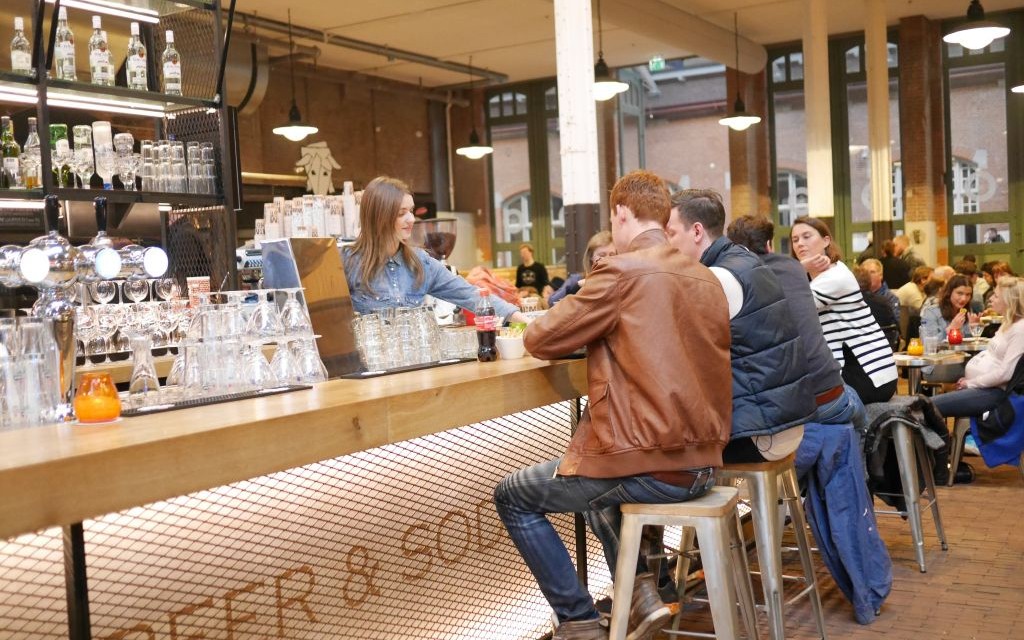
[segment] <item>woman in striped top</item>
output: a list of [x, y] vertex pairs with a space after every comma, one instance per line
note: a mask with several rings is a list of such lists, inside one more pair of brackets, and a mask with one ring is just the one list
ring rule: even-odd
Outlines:
[[891, 347], [867, 305], [856, 280], [849, 268], [840, 261], [841, 254], [834, 244], [829, 227], [821, 220], [809, 217], [799, 217], [793, 224], [791, 234], [791, 251], [808, 272], [812, 291], [825, 338], [833, 356], [842, 367], [843, 379], [853, 388], [864, 403], [887, 401], [895, 394], [897, 381], [897, 372]]

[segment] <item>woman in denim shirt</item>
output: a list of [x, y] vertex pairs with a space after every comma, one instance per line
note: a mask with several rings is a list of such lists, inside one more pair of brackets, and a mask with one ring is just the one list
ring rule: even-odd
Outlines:
[[[346, 276], [355, 310], [360, 313], [371, 313], [383, 308], [420, 306], [426, 294], [473, 311], [478, 297], [477, 288], [451, 272], [423, 250], [409, 245], [415, 219], [413, 198], [407, 185], [397, 179], [381, 176], [370, 182], [363, 193], [360, 208], [361, 233], [354, 244], [341, 250]], [[516, 307], [491, 294], [490, 299], [498, 316], [508, 320], [525, 321]]]

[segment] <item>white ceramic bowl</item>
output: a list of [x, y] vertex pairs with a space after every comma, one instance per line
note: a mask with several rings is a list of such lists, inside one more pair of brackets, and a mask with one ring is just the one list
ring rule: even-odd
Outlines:
[[521, 336], [517, 337], [499, 336], [496, 339], [496, 344], [499, 355], [501, 359], [516, 359], [524, 357], [525, 353], [524, 341]]

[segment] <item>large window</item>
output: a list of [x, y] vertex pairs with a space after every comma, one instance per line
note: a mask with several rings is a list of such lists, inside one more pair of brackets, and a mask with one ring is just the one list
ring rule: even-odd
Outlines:
[[499, 267], [515, 266], [519, 260], [518, 245], [525, 242], [533, 244], [538, 261], [548, 265], [564, 262], [565, 215], [561, 197], [560, 147], [557, 111], [557, 93], [552, 80], [511, 87], [499, 88], [488, 94], [487, 120], [494, 152], [491, 163], [494, 211], [493, 232], [494, 263]]
[[[830, 43], [830, 55], [833, 59], [831, 95], [832, 113], [833, 175], [836, 195], [834, 217], [830, 222], [839, 245], [847, 257], [855, 256], [869, 245], [872, 226], [871, 169], [868, 151], [867, 92], [864, 46], [861, 38], [837, 40]], [[779, 250], [788, 250], [788, 233], [794, 218], [807, 214], [807, 192], [806, 117], [803, 84], [803, 57], [799, 50], [781, 50], [770, 54], [770, 127], [772, 159], [775, 178], [773, 200], [778, 228]], [[888, 46], [889, 88], [889, 119], [894, 228], [899, 232], [903, 225], [903, 180], [900, 154], [899, 109], [897, 72], [898, 60], [897, 46], [891, 42]]]

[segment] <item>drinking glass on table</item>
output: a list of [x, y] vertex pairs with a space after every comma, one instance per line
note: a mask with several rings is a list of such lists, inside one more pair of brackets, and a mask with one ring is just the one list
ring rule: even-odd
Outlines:
[[985, 326], [981, 323], [980, 316], [976, 315], [971, 315], [968, 326], [972, 338], [976, 340], [981, 337]]

